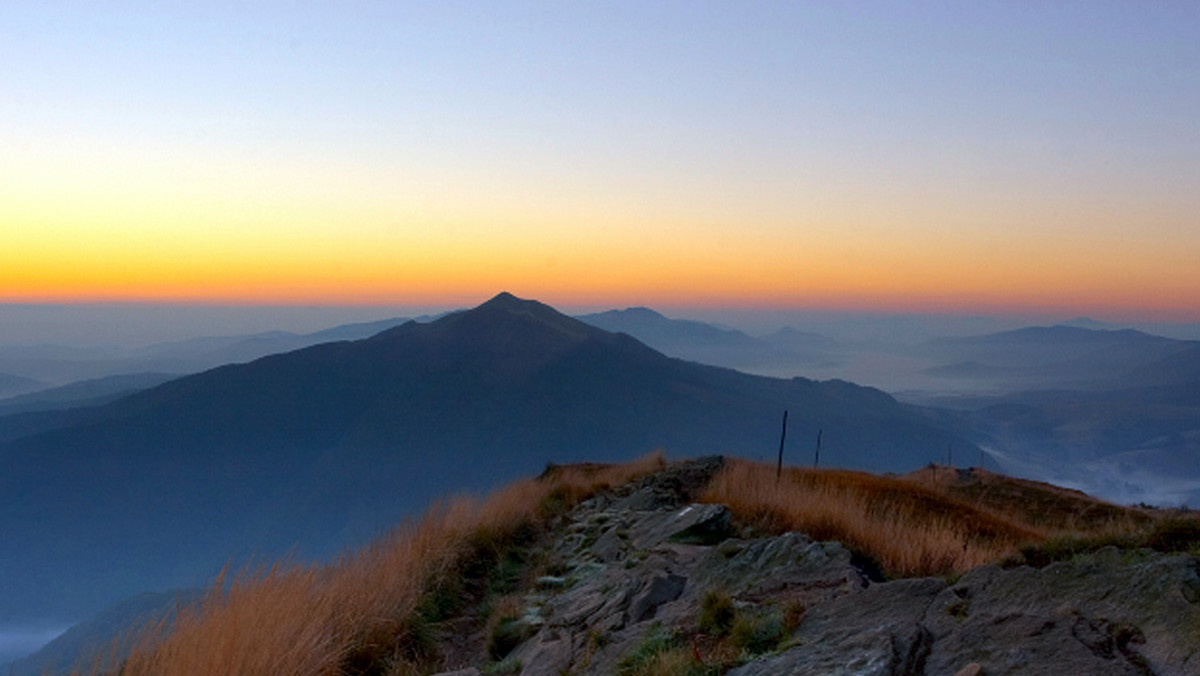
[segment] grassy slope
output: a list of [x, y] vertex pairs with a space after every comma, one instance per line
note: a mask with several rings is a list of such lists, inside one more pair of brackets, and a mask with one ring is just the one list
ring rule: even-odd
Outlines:
[[[591, 494], [663, 467], [661, 456], [650, 456], [624, 465], [580, 465], [561, 467], [539, 479], [520, 481], [481, 500], [456, 499], [434, 505], [419, 521], [402, 525], [385, 538], [329, 567], [282, 564], [218, 581], [205, 601], [183, 615], [173, 633], [151, 627], [121, 673], [128, 676], [187, 674], [365, 674], [395, 676], [431, 673], [440, 667], [434, 645], [437, 630], [484, 633], [505, 599], [494, 583], [498, 572], [515, 567], [517, 577], [537, 575], [536, 564], [511, 555], [546, 531], [553, 518]], [[983, 472], [932, 467], [900, 478], [839, 470], [787, 469], [777, 481], [774, 466], [731, 459], [705, 490], [703, 500], [727, 504], [742, 527], [761, 532], [803, 531], [818, 539], [839, 540], [875, 561], [891, 576], [954, 574], [984, 562], [1069, 554], [1079, 548], [1043, 545], [1067, 540], [1085, 548], [1111, 542], [1140, 546], [1174, 534], [1173, 546], [1195, 549], [1200, 543], [1200, 518], [1109, 505], [1074, 491]]]

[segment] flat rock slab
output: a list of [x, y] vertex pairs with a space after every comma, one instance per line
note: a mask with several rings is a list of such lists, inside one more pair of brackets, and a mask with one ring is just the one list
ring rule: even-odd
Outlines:
[[932, 635], [921, 623], [925, 610], [946, 585], [941, 579], [914, 579], [874, 585], [861, 593], [837, 598], [810, 610], [792, 638], [793, 646], [777, 655], [754, 661], [729, 672], [729, 676], [773, 676], [819, 674], [831, 676], [893, 676], [924, 673], [924, 664], [932, 644]]
[[1071, 654], [1077, 664], [1089, 665], [1081, 672], [1100, 674], [1200, 674], [1200, 564], [1195, 557], [1161, 555], [1145, 550], [1107, 549], [1039, 569], [1023, 567], [1007, 571], [988, 565], [970, 571], [936, 599], [926, 621], [936, 640], [929, 661], [930, 670], [953, 672], [952, 667], [976, 661], [985, 674], [1062, 673]]
[[729, 540], [711, 549], [695, 571], [696, 589], [719, 589], [743, 600], [758, 601], [772, 600], [776, 601], [798, 599], [809, 605], [866, 589], [867, 581], [852, 563], [852, 554], [837, 542], [816, 542], [807, 536], [795, 533], [786, 533], [781, 536], [750, 541]]
[[690, 504], [676, 511], [656, 514], [654, 518], [645, 518], [639, 519], [629, 527], [629, 533], [632, 545], [636, 549], [648, 549], [667, 542], [676, 536], [687, 537], [690, 533], [700, 537], [720, 537], [714, 534], [729, 533], [731, 516], [727, 506], [714, 504]]

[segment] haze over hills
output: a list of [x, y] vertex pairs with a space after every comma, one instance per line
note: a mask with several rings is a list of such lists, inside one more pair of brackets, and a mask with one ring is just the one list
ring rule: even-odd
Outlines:
[[713, 365], [722, 366], [760, 375], [787, 377], [803, 374], [815, 368], [845, 364], [847, 352], [855, 350], [853, 346], [839, 343], [818, 334], [800, 332], [793, 329], [784, 329], [764, 337], [756, 338], [737, 330], [704, 322], [682, 319], [671, 319], [649, 308], [637, 307], [578, 316], [579, 320], [609, 331], [628, 333], [646, 344], [671, 356]]
[[990, 451], [986, 459], [1007, 472], [1072, 486], [1117, 502], [1174, 505], [1200, 502], [1200, 343], [1167, 338], [1086, 319], [1074, 319], [1065, 325], [1037, 326], [991, 333], [908, 342], [903, 334], [890, 343], [869, 335], [861, 343], [836, 339], [791, 328], [759, 338], [691, 321], [673, 320], [643, 308], [584, 316], [583, 320], [603, 322], [652, 343], [667, 353], [756, 372], [834, 375], [871, 383], [889, 383], [900, 400], [963, 411], [943, 420]]
[[15, 396], [45, 387], [45, 384], [31, 378], [7, 373], [0, 372], [0, 397]]
[[1155, 336], [1131, 329], [1094, 329], [1069, 326], [1028, 327], [1027, 328], [973, 337], [938, 339], [921, 346], [924, 352], [950, 364], [926, 370], [932, 375], [950, 378], [963, 377], [974, 380], [985, 378], [1006, 389], [1089, 389], [1125, 387], [1159, 362], [1186, 351], [1193, 343]]
[[0, 578], [10, 582], [0, 608], [0, 622], [26, 618], [76, 618], [132, 593], [189, 584], [214, 573], [230, 556], [273, 555], [295, 546], [300, 557], [330, 555], [381, 530], [442, 493], [489, 486], [517, 475], [535, 472], [546, 462], [628, 458], [660, 447], [679, 456], [736, 450], [752, 457], [774, 455], [782, 410], [790, 410], [789, 437], [806, 457], [819, 430], [823, 430], [822, 463], [882, 470], [910, 470], [937, 458], [949, 444], [969, 455], [978, 450], [969, 440], [941, 428], [929, 416], [879, 391], [843, 382], [771, 379], [669, 358], [630, 337], [592, 327], [541, 304], [502, 294], [483, 305], [424, 324], [411, 321], [362, 340], [327, 343], [184, 377], [92, 409], [39, 412], [36, 425], [13, 431], [0, 450], [8, 471], [0, 477], [0, 518], [7, 544], [0, 556]]
[[0, 375], [0, 396], [11, 396], [88, 380], [95, 380], [111, 376], [145, 373], [172, 373], [182, 375], [201, 371], [232, 363], [243, 363], [265, 356], [331, 341], [361, 339], [410, 320], [406, 318], [390, 318], [374, 321], [353, 323], [304, 334], [282, 331], [269, 331], [246, 335], [211, 336], [157, 343], [134, 348], [105, 345], [75, 345], [35, 344], [0, 346], [0, 370], [21, 374], [22, 379], [29, 382], [20, 389], [4, 387], [4, 377]]
[[66, 385], [44, 389], [0, 400], [0, 416], [36, 411], [57, 410], [85, 406], [98, 406], [120, 397], [155, 386], [180, 376], [176, 374], [154, 373], [135, 373], [110, 376], [73, 382]]

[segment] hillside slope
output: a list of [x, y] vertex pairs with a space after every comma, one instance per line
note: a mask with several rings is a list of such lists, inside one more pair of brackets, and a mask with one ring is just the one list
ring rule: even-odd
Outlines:
[[0, 449], [0, 524], [7, 544], [0, 552], [0, 578], [8, 583], [0, 604], [0, 621], [41, 616], [73, 620], [134, 592], [194, 585], [232, 558], [294, 550], [302, 557], [328, 556], [366, 539], [449, 491], [483, 489], [552, 463], [591, 458], [618, 460], [661, 448], [678, 455], [730, 452], [773, 454], [778, 442], [780, 413], [790, 409], [789, 437], [803, 449], [823, 430], [822, 463], [879, 470], [912, 470], [951, 444], [969, 454], [974, 447], [881, 392], [843, 382], [770, 379], [668, 358], [627, 336], [594, 328], [540, 304], [503, 294], [482, 305], [426, 324], [410, 322], [363, 340], [328, 343], [180, 378], [97, 408], [16, 416]]
[[[269, 674], [481, 674], [650, 676], [654, 674], [858, 674], [902, 676], [966, 673], [1200, 674], [1200, 518], [1113, 506], [1057, 487], [987, 473], [938, 467], [909, 477], [883, 477], [839, 470], [788, 469], [777, 479], [774, 467], [717, 457], [665, 464], [651, 456], [626, 466], [589, 464], [548, 468], [538, 480], [519, 482], [476, 504], [449, 504], [330, 568], [285, 567], [254, 574], [185, 613], [176, 631], [137, 651], [121, 672], [127, 676], [212, 673]], [[887, 525], [874, 536], [849, 544], [862, 521]], [[896, 546], [926, 550], [905, 573]], [[1065, 550], [1057, 539], [1069, 532], [1080, 541]], [[980, 566], [971, 552], [995, 547]], [[1070, 505], [1094, 512], [1080, 522]]]

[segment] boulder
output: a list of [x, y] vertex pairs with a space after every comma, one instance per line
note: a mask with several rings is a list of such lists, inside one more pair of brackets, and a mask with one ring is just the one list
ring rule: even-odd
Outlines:
[[925, 662], [932, 645], [932, 634], [921, 623], [925, 610], [946, 584], [941, 579], [913, 579], [873, 585], [857, 594], [845, 595], [811, 609], [792, 637], [792, 647], [776, 655], [754, 661], [729, 672], [729, 676], [774, 676], [811, 674], [857, 676], [894, 676], [924, 673]]

